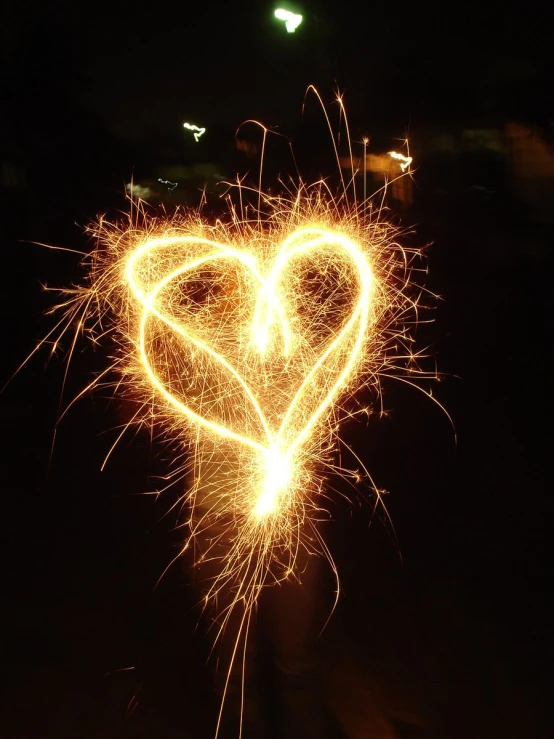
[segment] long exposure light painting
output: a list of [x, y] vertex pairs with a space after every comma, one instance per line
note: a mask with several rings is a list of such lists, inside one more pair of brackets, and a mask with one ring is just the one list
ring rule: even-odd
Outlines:
[[[300, 550], [326, 557], [337, 574], [318, 527], [329, 492], [329, 477], [341, 474], [353, 488], [364, 478], [373, 487], [368, 473], [355, 450], [350, 450], [351, 468], [343, 466], [339, 431], [343, 420], [371, 409], [356, 402], [362, 387], [373, 387], [378, 398], [381, 377], [403, 374], [407, 382], [421, 374], [407, 325], [416, 317], [421, 292], [414, 291], [411, 281], [412, 254], [396, 242], [397, 230], [380, 218], [380, 209], [356, 199], [355, 172], [335, 197], [324, 180], [308, 185], [301, 181], [272, 196], [259, 188], [229, 183], [225, 216], [210, 220], [200, 211], [178, 211], [171, 217], [150, 216], [136, 200], [127, 226], [100, 220], [91, 230], [97, 245], [83, 260], [88, 279], [84, 286], [63, 291], [62, 319], [44, 341], [62, 342], [65, 334], [74, 332], [68, 357], [83, 331], [97, 344], [111, 340], [118, 348], [111, 365], [84, 390], [112, 381], [117, 392], [123, 390], [136, 401], [136, 412], [128, 426], [153, 425], [165, 440], [181, 444], [170, 479], [185, 479], [192, 469], [197, 472], [192, 485], [183, 485], [182, 502], [187, 514], [188, 532], [181, 551], [189, 550], [196, 536], [208, 536], [212, 527], [228, 531], [229, 548], [205, 599], [208, 604], [224, 587], [243, 608], [242, 630], [248, 632], [249, 614], [262, 588], [281, 579], [301, 576], [294, 567]], [[202, 471], [217, 451], [230, 471], [206, 500]], [[219, 634], [229, 620], [229, 608], [219, 621]], [[265, 145], [268, 130], [259, 124]], [[332, 139], [340, 172], [337, 143]], [[342, 120], [346, 113], [339, 97]]]

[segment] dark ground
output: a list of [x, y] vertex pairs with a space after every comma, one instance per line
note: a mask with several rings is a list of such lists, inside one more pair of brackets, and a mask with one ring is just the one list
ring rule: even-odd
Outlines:
[[[442, 295], [433, 324], [421, 331], [420, 344], [432, 342], [444, 380], [432, 390], [454, 419], [459, 445], [444, 414], [425, 396], [392, 380], [384, 384], [390, 416], [346, 431], [380, 486], [391, 491], [386, 500], [402, 553], [379, 515], [368, 528], [369, 509], [337, 507], [329, 538], [342, 577], [343, 595], [322, 643], [329, 662], [326, 677], [332, 707], [350, 739], [467, 739], [536, 739], [551, 736], [552, 611], [549, 602], [553, 502], [548, 486], [551, 397], [552, 236], [544, 227], [518, 221], [515, 211], [502, 205], [472, 206], [456, 201], [446, 209], [425, 201], [410, 217], [418, 223], [418, 243], [430, 241], [428, 286]], [[62, 376], [60, 361], [45, 369], [45, 353], [34, 358], [1, 396], [3, 520], [2, 544], [3, 586], [0, 724], [7, 739], [53, 739], [211, 737], [214, 713], [192, 599], [183, 570], [175, 566], [156, 589], [155, 584], [178, 543], [166, 513], [172, 500], [142, 496], [148, 475], [163, 468], [163, 460], [143, 437], [122, 444], [104, 474], [98, 468], [113, 439], [114, 409], [100, 397], [82, 399], [60, 427], [52, 464], [47, 463]], [[48, 303], [36, 279], [65, 285], [78, 274], [73, 260], [15, 240], [22, 236], [82, 249], [84, 238], [70, 222], [96, 210], [94, 201], [48, 195], [28, 205], [17, 203], [6, 229], [2, 305], [3, 372], [7, 376], [52, 323], [39, 314]], [[77, 355], [67, 393], [69, 397], [102, 355]]]

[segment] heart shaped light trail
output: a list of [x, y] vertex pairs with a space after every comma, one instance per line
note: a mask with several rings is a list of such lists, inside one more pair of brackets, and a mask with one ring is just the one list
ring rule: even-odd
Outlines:
[[[83, 260], [88, 283], [62, 292], [61, 318], [37, 347], [51, 343], [53, 353], [73, 331], [67, 356], [70, 361], [81, 333], [111, 349], [112, 361], [69, 405], [91, 388], [110, 385], [137, 404], [108, 453], [104, 465], [128, 427], [150, 425], [169, 450], [168, 488], [178, 483], [183, 487], [178, 525], [188, 529], [181, 552], [192, 550], [196, 566], [208, 565], [212, 575], [204, 600], [217, 606], [215, 642], [229, 623], [231, 614], [237, 606], [241, 616], [227, 680], [235, 660], [246, 659], [239, 649], [242, 634], [246, 643], [253, 608], [262, 589], [290, 577], [302, 578], [297, 561], [299, 552], [327, 557], [339, 584], [337, 571], [318, 526], [330, 487], [326, 474], [341, 475], [354, 487], [365, 478], [380, 502], [380, 496], [356, 451], [349, 449], [357, 469], [349, 471], [336, 451], [350, 448], [339, 441], [340, 422], [360, 410], [353, 397], [364, 384], [378, 388], [382, 376], [430, 377], [419, 370], [408, 325], [417, 323], [418, 297], [410, 298], [412, 261], [419, 256], [395, 243], [397, 229], [380, 219], [366, 198], [357, 203], [355, 170], [349, 135], [352, 180], [347, 183], [342, 174], [338, 143], [332, 138], [343, 192], [334, 199], [326, 181], [286, 189], [278, 197], [262, 191], [263, 154], [269, 130], [252, 120], [263, 132], [258, 188], [233, 185], [226, 197], [229, 212], [218, 220], [201, 218], [202, 212], [177, 211], [170, 217], [151, 217], [141, 202], [132, 201], [128, 225], [101, 220], [89, 229], [98, 244]], [[341, 116], [347, 118], [339, 96]]]
[[[205, 598], [216, 600], [221, 590], [233, 591], [235, 604], [241, 602], [247, 614], [265, 584], [300, 575], [295, 565], [300, 550], [326, 557], [337, 574], [318, 526], [330, 487], [326, 475], [341, 475], [355, 487], [365, 477], [380, 499], [362, 462], [352, 449], [356, 470], [345, 469], [338, 454], [340, 422], [361, 409], [353, 397], [362, 386], [372, 384], [378, 389], [381, 374], [397, 374], [415, 359], [405, 321], [418, 309], [409, 296], [410, 254], [394, 241], [395, 229], [363, 209], [333, 199], [323, 182], [275, 198], [255, 190], [259, 202], [253, 219], [244, 203], [247, 192], [237, 185], [240, 218], [230, 199], [227, 220], [204, 220], [198, 212], [178, 211], [170, 218], [156, 219], [134, 202], [130, 225], [101, 221], [90, 229], [98, 244], [84, 260], [89, 284], [64, 291], [63, 316], [45, 340], [54, 335], [54, 349], [73, 328], [69, 359], [81, 333], [86, 332], [96, 344], [111, 342], [113, 362], [79, 394], [95, 386], [113, 384], [116, 393], [133, 399], [137, 405], [108, 452], [106, 462], [128, 427], [150, 425], [171, 451], [166, 487], [184, 480], [178, 525], [189, 528], [181, 551], [193, 550], [196, 564], [217, 559], [220, 568]], [[223, 611], [220, 624], [223, 629], [231, 609]]]
[[[276, 248], [271, 243], [255, 250], [187, 235], [148, 240], [131, 252], [126, 265], [126, 279], [141, 310], [136, 341], [142, 369], [152, 386], [174, 411], [206, 430], [250, 449], [259, 461], [261, 484], [253, 491], [251, 512], [260, 519], [275, 512], [295, 476], [294, 464], [347, 383], [360, 359], [370, 325], [374, 278], [368, 259], [358, 244], [344, 234], [319, 228], [307, 228], [294, 231]], [[197, 284], [204, 268], [228, 272], [230, 268], [244, 273], [242, 281], [216, 301], [207, 322], [200, 328], [195, 312], [213, 303], [213, 285], [207, 285], [208, 294], [202, 307], [181, 300]], [[335, 299], [322, 300], [319, 294], [307, 296], [301, 280], [308, 262], [317, 275], [332, 265], [339, 269], [347, 262], [351, 270], [337, 270], [337, 277], [347, 282], [333, 288], [335, 294], [354, 298], [343, 309], [334, 331], [328, 324], [337, 323]], [[184, 390], [177, 367], [192, 349], [197, 361], [189, 360], [186, 371], [189, 388], [202, 384], [202, 394]], [[225, 331], [228, 313], [240, 314], [244, 323]], [[314, 322], [327, 329], [326, 342], [307, 325]], [[275, 415], [275, 404], [282, 405], [283, 396], [291, 402]], [[218, 349], [223, 333], [234, 334]], [[163, 371], [158, 370], [160, 352], [163, 356]], [[275, 395], [275, 383], [280, 385], [281, 397]], [[285, 277], [296, 292], [285, 286]], [[226, 386], [233, 391], [226, 397]]]
[[[63, 292], [62, 317], [42, 344], [54, 337], [54, 350], [73, 329], [69, 361], [81, 333], [86, 332], [96, 344], [111, 342], [113, 361], [70, 404], [92, 387], [113, 384], [116, 393], [130, 396], [137, 405], [108, 452], [107, 460], [128, 427], [150, 425], [167, 444], [174, 461], [167, 473], [168, 486], [182, 485], [179, 525], [187, 532], [177, 558], [187, 550], [193, 552], [195, 565], [210, 572], [203, 603], [216, 607], [214, 642], [219, 639], [237, 608], [240, 615], [231, 662], [225, 666], [228, 681], [234, 661], [243, 659], [238, 646], [247, 640], [253, 609], [263, 588], [289, 578], [303, 578], [298, 559], [311, 555], [326, 557], [335, 575], [339, 594], [338, 574], [319, 527], [330, 485], [324, 474], [341, 475], [354, 487], [366, 474], [379, 500], [380, 496], [361, 460], [350, 450], [360, 467], [347, 471], [338, 452], [340, 422], [357, 410], [352, 398], [363, 385], [378, 384], [382, 374], [398, 375], [406, 364], [418, 372], [406, 321], [417, 312], [417, 301], [409, 298], [410, 255], [394, 241], [395, 229], [361, 210], [334, 202], [323, 182], [309, 188], [302, 186], [292, 198], [260, 196], [255, 220], [231, 206], [228, 221], [202, 221], [197, 213], [181, 212], [162, 220], [148, 216], [140, 203], [129, 228], [101, 220], [91, 229], [98, 246], [84, 259], [89, 284]], [[225, 688], [218, 721], [219, 728], [226, 692]]]

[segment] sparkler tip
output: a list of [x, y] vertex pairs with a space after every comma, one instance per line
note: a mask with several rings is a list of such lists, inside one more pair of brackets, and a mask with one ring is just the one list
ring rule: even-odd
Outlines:
[[264, 456], [263, 463], [265, 468], [264, 472], [265, 478], [263, 488], [257, 499], [254, 509], [254, 515], [259, 520], [264, 518], [278, 510], [282, 494], [289, 489], [294, 469], [290, 455], [284, 455], [277, 449], [271, 449]]

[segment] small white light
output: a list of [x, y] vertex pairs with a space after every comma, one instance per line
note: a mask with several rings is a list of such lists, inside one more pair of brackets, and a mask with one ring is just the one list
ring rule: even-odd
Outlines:
[[285, 22], [285, 26], [288, 33], [293, 33], [300, 24], [303, 19], [302, 15], [293, 13], [284, 9], [277, 9], [274, 14], [276, 18]]

